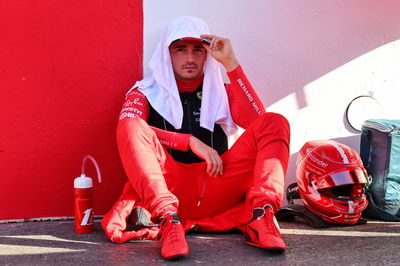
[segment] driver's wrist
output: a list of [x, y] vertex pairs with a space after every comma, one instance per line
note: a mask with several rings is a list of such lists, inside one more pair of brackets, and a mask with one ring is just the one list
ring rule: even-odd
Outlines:
[[228, 60], [225, 62], [223, 64], [227, 72], [230, 72], [237, 68], [239, 65], [239, 63], [237, 59], [235, 58], [231, 58], [233, 59]]

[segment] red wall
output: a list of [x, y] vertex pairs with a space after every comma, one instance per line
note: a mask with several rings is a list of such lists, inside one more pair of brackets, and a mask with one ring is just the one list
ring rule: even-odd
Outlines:
[[[81, 162], [84, 155], [89, 154], [95, 157], [101, 167], [104, 183], [95, 186], [95, 211], [97, 215], [104, 214], [118, 197], [126, 178], [120, 163], [115, 141], [115, 131], [118, 114], [125, 93], [135, 81], [142, 78], [143, 17], [142, 0], [128, 0], [122, 1], [106, 0], [102, 1], [94, 0], [81, 1], [51, 0], [34, 1], [30, 0], [0, 1], [0, 179], [0, 220], [46, 217], [73, 216], [73, 179], [80, 174]], [[87, 173], [92, 177], [96, 176], [94, 168], [90, 166]]]

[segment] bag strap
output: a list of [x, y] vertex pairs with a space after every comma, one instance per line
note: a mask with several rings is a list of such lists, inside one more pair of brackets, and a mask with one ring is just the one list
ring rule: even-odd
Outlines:
[[297, 190], [298, 185], [297, 183], [293, 183], [289, 185], [286, 190], [286, 196], [288, 203], [293, 204], [294, 204], [294, 199], [301, 199], [301, 198]]
[[369, 166], [370, 149], [371, 145], [371, 131], [368, 129], [366, 129], [364, 128], [361, 134], [360, 149], [360, 156], [365, 168], [368, 170]]
[[363, 216], [370, 218], [387, 221], [396, 222], [400, 222], [400, 217], [398, 217], [387, 212], [375, 204], [373, 197], [370, 191], [367, 190], [366, 195], [367, 195], [367, 199], [369, 203], [367, 207], [363, 212]]
[[300, 195], [297, 190], [299, 184], [293, 183], [287, 187], [286, 192], [286, 197], [289, 204], [286, 206], [279, 209], [276, 214], [276, 218], [280, 221], [287, 221], [293, 219], [294, 217], [298, 217], [314, 228], [323, 228], [328, 227], [331, 225], [320, 217], [310, 211], [303, 205], [294, 204], [294, 199], [301, 199]]
[[288, 204], [288, 205], [281, 208], [277, 211], [276, 216], [277, 220], [280, 221], [288, 221], [293, 219], [296, 217], [300, 218], [302, 221], [311, 226], [315, 228], [325, 228], [330, 226], [333, 225], [325, 221], [320, 217], [308, 210], [305, 206], [296, 204]]

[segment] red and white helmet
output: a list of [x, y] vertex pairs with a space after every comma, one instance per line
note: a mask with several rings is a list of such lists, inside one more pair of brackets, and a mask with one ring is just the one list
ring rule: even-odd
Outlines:
[[359, 156], [356, 151], [345, 145], [331, 140], [324, 140], [320, 141], [310, 141], [304, 144], [298, 154], [296, 163], [297, 167], [296, 172], [298, 186], [297, 190], [306, 208], [318, 215], [328, 222], [342, 224], [355, 224], [361, 216], [362, 211], [366, 208], [368, 204], [365, 193], [365, 187], [367, 184], [367, 173]]

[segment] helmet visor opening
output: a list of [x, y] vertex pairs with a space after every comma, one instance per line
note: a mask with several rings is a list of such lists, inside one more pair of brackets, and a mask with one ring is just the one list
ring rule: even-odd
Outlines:
[[334, 173], [319, 177], [317, 182], [316, 182], [318, 189], [322, 189], [335, 187], [353, 184], [366, 184], [367, 182], [367, 177], [365, 173], [366, 172], [361, 169], [353, 169], [351, 170]]
[[356, 199], [362, 197], [365, 192], [364, 189], [364, 185], [362, 184], [352, 184], [350, 185], [346, 185], [321, 189], [318, 191], [322, 194], [324, 194], [330, 197], [341, 199]]

